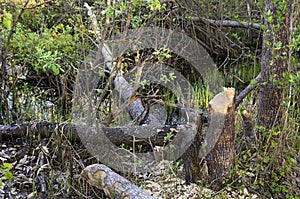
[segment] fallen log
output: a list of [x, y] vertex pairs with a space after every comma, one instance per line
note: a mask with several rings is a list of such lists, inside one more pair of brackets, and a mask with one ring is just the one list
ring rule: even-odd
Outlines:
[[147, 199], [154, 199], [154, 197], [153, 197], [134, 184], [129, 181], [123, 177], [116, 173], [106, 166], [102, 164], [95, 164], [87, 166], [83, 171], [82, 174], [89, 184], [98, 188], [102, 189], [109, 198], [119, 198], [142, 199], [140, 198]]
[[[108, 127], [103, 126], [101, 131], [99, 134], [102, 132], [114, 145], [119, 146], [123, 144], [126, 146], [132, 146], [135, 141], [135, 145], [154, 146], [162, 146], [167, 144], [165, 138], [169, 132], [173, 134], [171, 135], [176, 135], [180, 130], [180, 126], [176, 127], [168, 126], [136, 126], [132, 127], [130, 126]], [[42, 138], [49, 137], [56, 132], [60, 132], [62, 136], [66, 137], [68, 139], [72, 142], [81, 142], [81, 137], [78, 133], [77, 129], [86, 128], [83, 126], [77, 126], [69, 124], [62, 123], [62, 124], [57, 123], [45, 122], [41, 122], [37, 123], [28, 123], [8, 125], [0, 125], [0, 141], [15, 140], [19, 138], [29, 138], [35, 136], [41, 136]], [[131, 129], [134, 128], [138, 131], [145, 132], [149, 132], [149, 137], [135, 137], [132, 135], [127, 133], [129, 128]]]

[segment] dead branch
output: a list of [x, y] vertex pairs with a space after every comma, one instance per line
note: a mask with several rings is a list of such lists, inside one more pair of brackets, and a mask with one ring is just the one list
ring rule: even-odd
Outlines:
[[208, 19], [201, 17], [192, 17], [191, 20], [194, 21], [202, 21], [213, 25], [225, 27], [245, 28], [253, 28], [259, 30], [261, 29], [261, 25], [259, 23], [245, 22], [241, 22], [230, 20], [216, 20]]
[[243, 100], [256, 86], [256, 84], [260, 83], [262, 81], [261, 74], [260, 72], [257, 77], [254, 80], [254, 84], [250, 84], [241, 92], [239, 94], [236, 98], [235, 103], [235, 107], [236, 109]]

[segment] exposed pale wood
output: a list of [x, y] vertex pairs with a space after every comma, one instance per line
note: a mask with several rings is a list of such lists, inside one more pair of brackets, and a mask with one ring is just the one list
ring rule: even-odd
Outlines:
[[[210, 140], [208, 140], [207, 146], [210, 146], [210, 144], [215, 143], [215, 144], [210, 152], [207, 150], [208, 154], [206, 157], [208, 169], [208, 173], [209, 177], [208, 181], [212, 183], [212, 187], [215, 189], [220, 189], [222, 186], [222, 178], [229, 173], [230, 168], [232, 168], [234, 161], [234, 156], [235, 152], [234, 147], [234, 123], [235, 119], [234, 114], [235, 106], [234, 102], [235, 96], [235, 92], [234, 88], [224, 88], [224, 91], [215, 96], [210, 102], [209, 105], [208, 112], [209, 128], [212, 128], [210, 133], [212, 133], [213, 135]], [[221, 133], [219, 136], [218, 133], [214, 136], [214, 132], [220, 131]]]
[[[222, 177], [228, 173], [233, 164], [234, 152], [234, 108], [235, 90], [232, 88], [224, 88], [224, 91], [215, 96], [209, 103], [208, 117], [209, 121], [209, 126], [212, 136], [205, 135], [209, 137], [203, 137], [202, 132], [202, 120], [200, 115], [196, 120], [197, 122], [197, 132], [191, 145], [182, 156], [186, 175], [186, 183], [196, 182], [199, 179], [208, 177], [208, 181], [213, 182], [215, 179], [214, 188], [218, 189], [220, 186]], [[204, 158], [206, 153], [208, 153], [206, 161]], [[207, 165], [204, 164], [207, 162]]]
[[88, 166], [83, 170], [82, 174], [89, 184], [98, 188], [102, 189], [109, 198], [140, 199], [154, 199], [154, 197], [153, 197], [144, 191], [140, 188], [129, 181], [123, 177], [116, 173], [106, 166], [102, 164], [94, 164], [89, 166]]

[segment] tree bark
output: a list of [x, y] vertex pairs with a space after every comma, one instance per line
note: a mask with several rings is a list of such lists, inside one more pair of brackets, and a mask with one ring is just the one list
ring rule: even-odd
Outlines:
[[285, 11], [279, 10], [278, 4], [274, 4], [272, 0], [266, 0], [264, 9], [265, 13], [272, 13], [271, 16], [264, 16], [264, 24], [266, 28], [263, 37], [261, 68], [261, 77], [263, 82], [260, 88], [259, 94], [260, 96], [258, 106], [257, 125], [264, 128], [266, 131], [276, 126], [281, 126], [283, 122], [282, 118], [283, 110], [282, 103], [285, 99], [283, 86], [282, 85], [283, 73], [287, 71], [288, 67], [288, 60], [289, 54], [288, 49], [290, 33], [291, 3], [291, 1], [287, 1], [287, 5]]
[[202, 115], [200, 115], [195, 117], [196, 122], [197, 126], [197, 132], [195, 136], [194, 140], [190, 146], [184, 153], [182, 156], [183, 162], [184, 163], [185, 175], [186, 184], [194, 183], [202, 178], [201, 173], [202, 161], [203, 163], [204, 158], [202, 158], [200, 154], [201, 152], [201, 147], [203, 142], [202, 131]]
[[243, 125], [244, 137], [245, 139], [246, 149], [250, 149], [251, 147], [255, 145], [256, 141], [256, 135], [254, 131], [254, 125], [252, 121], [252, 117], [250, 116], [246, 110], [245, 109], [242, 113]]

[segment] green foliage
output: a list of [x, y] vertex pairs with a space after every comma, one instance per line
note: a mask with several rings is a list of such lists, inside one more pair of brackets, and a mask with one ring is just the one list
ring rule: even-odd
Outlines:
[[212, 96], [208, 87], [209, 86], [203, 85], [199, 83], [200, 84], [195, 84], [192, 89], [192, 102], [196, 109], [200, 109], [207, 108], [209, 103], [209, 100], [211, 100], [213, 96]]
[[76, 36], [71, 35], [71, 30], [70, 26], [64, 26], [63, 24], [59, 24], [52, 30], [46, 28], [41, 31], [43, 32], [39, 33], [32, 32], [23, 25], [19, 24], [16, 28], [16, 32], [11, 42], [10, 49], [17, 56], [19, 56], [21, 61], [25, 62], [29, 66], [33, 67], [37, 71], [41, 70], [44, 71], [50, 71], [57, 75], [64, 71], [63, 64], [65, 58], [71, 58], [76, 56], [75, 52], [77, 47], [76, 42]]
[[[62, 2], [64, 1], [54, 1], [51, 7], [46, 4], [42, 4], [34, 9], [25, 9], [14, 30], [14, 34], [9, 47], [9, 52], [19, 58], [19, 62], [26, 63], [24, 66], [28, 67], [28, 70], [34, 69], [36, 71], [51, 72], [57, 75], [63, 74], [71, 65], [75, 66], [79, 66], [79, 61], [77, 58], [81, 53], [84, 48], [89, 50], [93, 47], [89, 45], [89, 41], [83, 44], [82, 39], [87, 30], [83, 23], [80, 15], [75, 14], [77, 11], [72, 4], [72, 1]], [[12, 19], [19, 14], [20, 9], [12, 9], [8, 7], [6, 12], [5, 9], [0, 18], [4, 26], [9, 30], [11, 26]], [[59, 12], [65, 6], [69, 6], [69, 9], [62, 20]], [[3, 32], [4, 42], [1, 44], [5, 44], [8, 31]], [[25, 3], [20, 1], [15, 2], [18, 6], [22, 6]], [[30, 1], [28, 6], [35, 6], [36, 2]]]
[[2, 24], [7, 28], [5, 29], [11, 29], [12, 21], [12, 14], [8, 12], [7, 13], [4, 9], [3, 14], [3, 15], [4, 16], [0, 17], [0, 23], [2, 20]]
[[147, 0], [148, 5], [151, 11], [160, 10], [161, 9], [161, 5], [159, 0]]
[[165, 84], [167, 84], [169, 82], [173, 81], [176, 77], [173, 72], [170, 72], [168, 75], [162, 74], [160, 78], [160, 81]]
[[171, 133], [167, 133], [166, 137], [164, 137], [164, 141], [166, 142], [170, 142], [173, 136], [173, 134]]
[[[5, 162], [1, 165], [0, 166], [0, 173], [3, 174], [4, 174], [4, 178], [8, 180], [10, 182], [12, 181], [12, 177], [13, 177], [12, 173], [10, 171], [11, 167], [12, 169], [12, 164], [10, 163], [5, 163]], [[0, 188], [3, 184], [3, 183], [0, 179]]]
[[161, 5], [159, 0], [133, 0], [132, 3], [134, 7], [140, 6], [145, 3], [147, 3], [148, 6], [151, 11], [160, 10], [162, 6]]
[[161, 63], [167, 59], [170, 59], [171, 58], [170, 51], [169, 49], [162, 48], [160, 49], [156, 50], [158, 51], [153, 52], [153, 55], [157, 56], [158, 62], [159, 63]]

